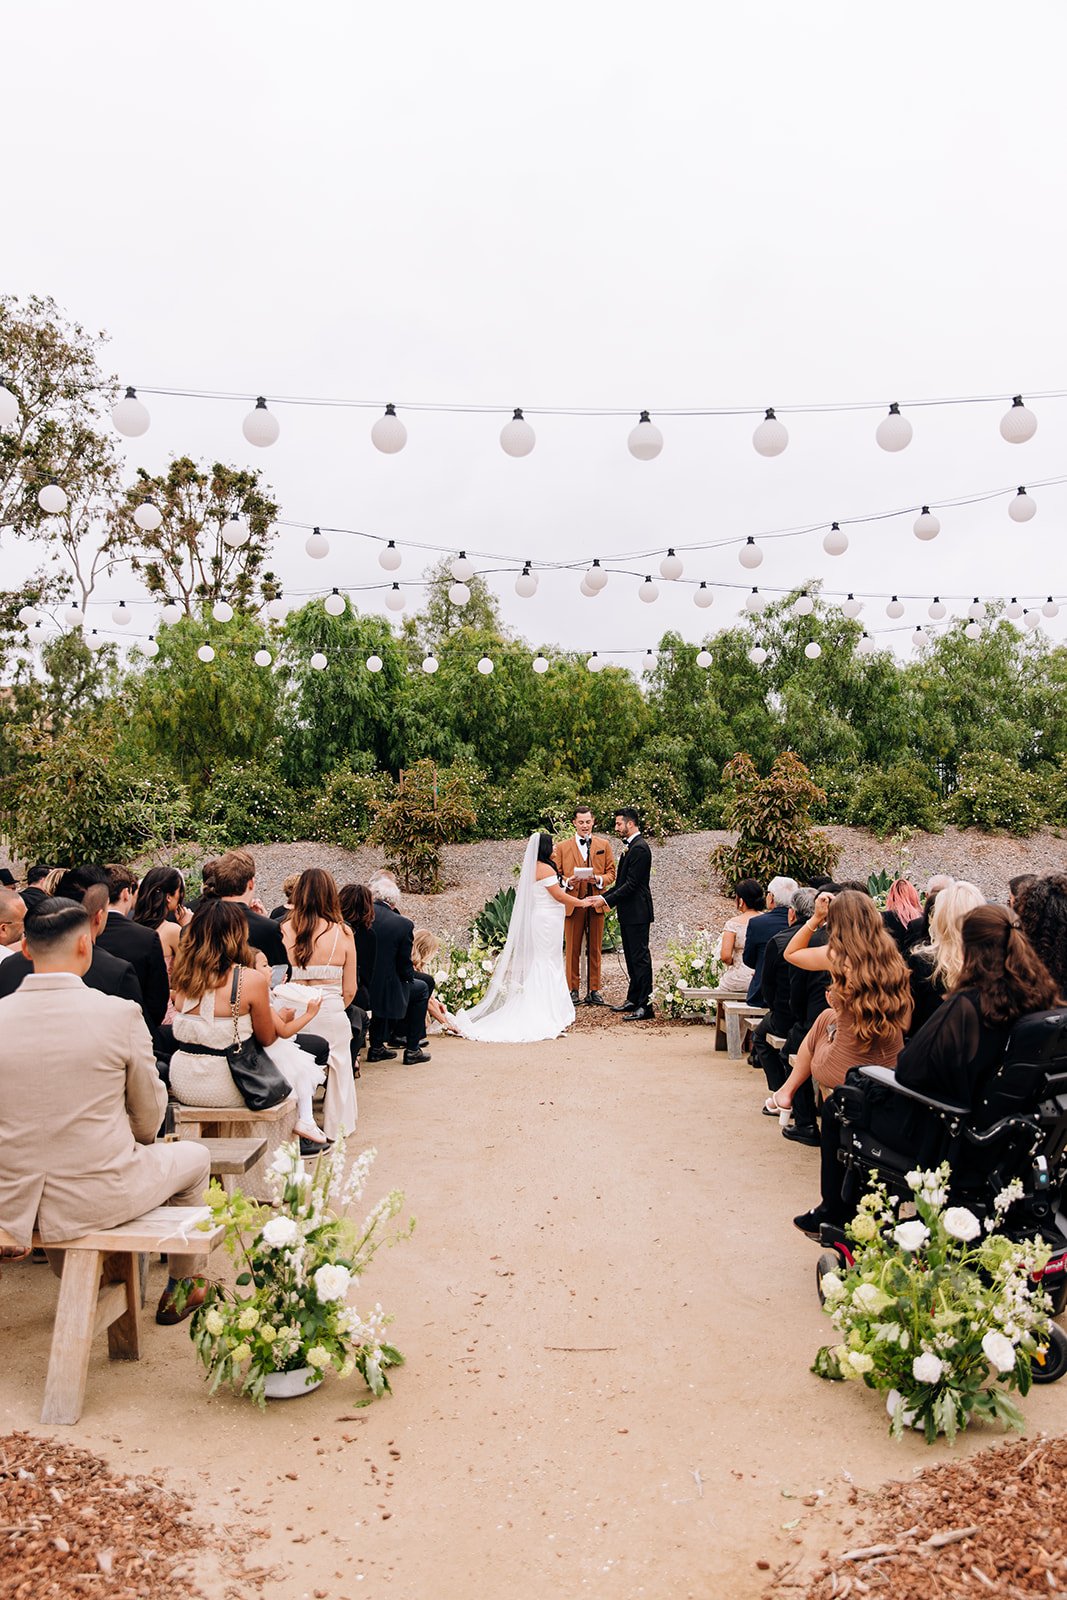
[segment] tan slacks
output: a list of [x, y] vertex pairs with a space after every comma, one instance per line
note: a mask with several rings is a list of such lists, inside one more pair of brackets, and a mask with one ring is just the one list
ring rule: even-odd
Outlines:
[[[210, 1178], [210, 1153], [204, 1145], [191, 1141], [160, 1141], [145, 1148], [140, 1154], [157, 1170], [158, 1181], [143, 1207], [146, 1211], [160, 1205], [201, 1206]], [[168, 1269], [171, 1277], [178, 1278], [201, 1276], [206, 1272], [207, 1258], [205, 1252], [168, 1255]], [[65, 1252], [47, 1248], [46, 1252], [50, 1266], [57, 1276], [61, 1276]], [[195, 1245], [196, 1236], [194, 1232], [190, 1237], [190, 1244]]]
[[587, 942], [587, 964], [588, 980], [587, 991], [600, 991], [602, 971], [602, 944], [604, 921], [604, 913], [584, 907], [572, 911], [566, 918], [564, 944], [566, 974], [569, 991], [580, 991], [581, 958], [583, 942]]

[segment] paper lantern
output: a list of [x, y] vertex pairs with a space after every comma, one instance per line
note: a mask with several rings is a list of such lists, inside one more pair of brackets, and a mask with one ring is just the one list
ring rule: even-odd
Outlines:
[[847, 536], [840, 528], [838, 523], [834, 522], [823, 540], [823, 548], [826, 553], [833, 556], [838, 556], [842, 554], [848, 549], [849, 541]]
[[817, 641], [811, 641], [805, 645], [804, 652], [806, 657], [813, 660], [819, 658], [822, 653], [821, 647]]
[[765, 414], [765, 419], [756, 427], [752, 438], [753, 446], [760, 455], [767, 457], [773, 457], [782, 453], [788, 445], [788, 433], [785, 427], [777, 418], [773, 409], [769, 407]]
[[928, 614], [931, 619], [937, 621], [943, 619], [947, 613], [947, 606], [939, 599], [941, 598], [936, 595], [928, 608]]
[[269, 618], [273, 621], [281, 623], [285, 621], [289, 610], [289, 603], [279, 594], [269, 602], [266, 609]]
[[532, 669], [536, 674], [541, 675], [548, 671], [550, 663], [543, 655], [537, 655], [532, 662]]
[[762, 563], [764, 556], [762, 549], [757, 545], [753, 537], [749, 536], [744, 544], [740, 549], [738, 555], [739, 562], [745, 569], [754, 570]]
[[712, 663], [713, 657], [705, 648], [697, 653], [696, 663], [699, 668], [704, 669], [708, 668]]
[[223, 600], [218, 600], [213, 604], [211, 613], [214, 620], [220, 623], [226, 623], [233, 619], [234, 612], [232, 606], [227, 602]]
[[1036, 610], [1028, 609], [1024, 611], [1024, 624], [1027, 629], [1031, 631], [1035, 630], [1040, 624], [1040, 613]]
[[744, 601], [744, 608], [750, 614], [761, 614], [765, 608], [767, 602], [758, 589], [754, 587]]
[[316, 560], [325, 558], [329, 552], [330, 544], [317, 526], [305, 542], [305, 550], [308, 556]]
[[426, 656], [421, 663], [422, 671], [428, 675], [432, 675], [438, 671], [439, 663], [432, 653]]
[[113, 621], [117, 626], [124, 627], [128, 625], [131, 618], [131, 613], [124, 601], [120, 601], [112, 610], [111, 615]]
[[373, 444], [381, 453], [390, 454], [396, 453], [403, 449], [406, 444], [408, 435], [405, 424], [397, 417], [394, 404], [390, 403], [386, 407], [384, 415], [373, 424], [371, 431], [371, 439]]
[[515, 408], [512, 420], [505, 424], [500, 433], [500, 444], [505, 453], [513, 457], [525, 457], [534, 449], [536, 438], [533, 428], [525, 421], [521, 408]]
[[386, 607], [393, 612], [403, 611], [406, 601], [405, 596], [398, 583], [394, 582], [386, 596], [385, 601]]
[[104, 648], [108, 642], [99, 632], [96, 628], [92, 628], [85, 641], [89, 649], [95, 652]]
[[806, 590], [801, 592], [792, 605], [792, 614], [797, 617], [811, 615], [814, 609], [814, 601]]
[[381, 673], [383, 666], [383, 659], [375, 653], [367, 658], [366, 663], [367, 668], [371, 673], [376, 674]]
[[748, 658], [753, 664], [762, 665], [767, 659], [768, 652], [760, 645], [756, 645], [748, 651]]
[[1050, 595], [1042, 607], [1042, 613], [1047, 619], [1055, 618], [1059, 612], [1059, 606], [1051, 595]]
[[402, 560], [401, 553], [396, 549], [395, 542], [390, 539], [384, 549], [379, 552], [378, 561], [381, 568], [387, 571], [394, 571], [400, 568]]
[[453, 579], [459, 583], [467, 583], [474, 575], [474, 568], [472, 563], [467, 559], [465, 551], [460, 550], [459, 554], [451, 563], [450, 569]]
[[269, 650], [261, 648], [254, 653], [254, 663], [261, 668], [269, 667], [272, 663], [272, 655]]
[[280, 424], [277, 418], [268, 410], [264, 396], [258, 396], [255, 407], [243, 420], [242, 429], [245, 438], [253, 446], [263, 448], [273, 445], [279, 436]]
[[138, 437], [144, 434], [150, 426], [150, 414], [142, 402], [137, 398], [136, 391], [133, 387], [127, 387], [123, 398], [112, 408], [111, 415], [113, 424], [118, 432], [127, 437]]
[[214, 660], [216, 652], [210, 644], [204, 643], [198, 648], [197, 653], [198, 659], [203, 663], [208, 664]]
[[852, 592], [849, 592], [846, 599], [842, 604], [841, 608], [844, 615], [851, 619], [857, 618], [860, 614], [863, 608], [862, 602], [856, 598]]
[[327, 614], [336, 617], [343, 615], [346, 609], [347, 603], [346, 597], [341, 594], [338, 589], [334, 588], [324, 601], [324, 608]]
[[66, 510], [69, 501], [65, 492], [58, 484], [47, 484], [40, 489], [37, 497], [39, 506], [47, 514], [60, 514]]
[[898, 404], [894, 403], [890, 406], [888, 415], [880, 422], [876, 430], [876, 441], [881, 448], [888, 452], [897, 452], [907, 447], [913, 436], [912, 426], [908, 419], [901, 415]]
[[968, 612], [969, 618], [973, 621], [980, 621], [985, 617], [986, 611], [986, 607], [984, 603], [977, 595], [973, 600]]
[[185, 614], [183, 607], [177, 602], [167, 600], [161, 608], [161, 620], [170, 625], [178, 623]]
[[1020, 486], [1015, 497], [1008, 503], [1008, 513], [1012, 520], [1021, 523], [1028, 521], [1036, 514], [1037, 507], [1034, 499], [1027, 494], [1025, 487]]
[[138, 505], [133, 512], [133, 519], [136, 525], [143, 530], [149, 532], [154, 531], [160, 527], [163, 521], [163, 515], [157, 506], [150, 501], [145, 501]]
[[486, 676], [491, 675], [494, 670], [494, 663], [489, 657], [482, 657], [477, 664], [477, 670], [481, 675]]
[[628, 437], [628, 449], [633, 456], [640, 460], [652, 460], [661, 453], [663, 446], [663, 438], [659, 429], [651, 422], [649, 412], [645, 410], [640, 413], [639, 421], [631, 431]]
[[658, 587], [652, 580], [651, 576], [646, 575], [645, 579], [639, 587], [638, 593], [641, 600], [646, 603], [652, 603], [658, 598], [659, 592]]
[[877, 645], [875, 640], [871, 636], [864, 632], [857, 644], [857, 653], [866, 656], [873, 654], [877, 649]]
[[531, 571], [528, 563], [516, 579], [514, 587], [517, 595], [523, 598], [531, 598], [536, 594], [538, 587], [538, 579]]
[[899, 600], [897, 596], [893, 595], [886, 607], [886, 615], [892, 619], [899, 619], [904, 613], [905, 608], [903, 603]]
[[1018, 620], [1024, 616], [1024, 609], [1016, 597], [1012, 597], [1006, 609], [1006, 616], [1012, 620]]
[[247, 523], [238, 513], [234, 511], [223, 526], [221, 533], [222, 541], [230, 548], [240, 548], [248, 542], [250, 537], [250, 531]]
[[465, 607], [471, 597], [471, 591], [465, 583], [457, 581], [450, 585], [448, 592], [448, 598], [453, 605], [459, 608]]
[[676, 554], [674, 548], [670, 547], [661, 562], [659, 568], [661, 576], [667, 581], [675, 581], [683, 575], [683, 564]]
[[600, 660], [596, 651], [587, 659], [586, 664], [588, 671], [595, 673], [600, 671], [603, 664]]
[[967, 623], [963, 630], [965, 635], [968, 639], [975, 640], [981, 637], [982, 630], [979, 622], [972, 621]]
[[324, 653], [318, 651], [313, 653], [309, 659], [309, 666], [314, 670], [320, 672], [325, 670], [328, 665], [328, 659]]
[[1021, 395], [1016, 395], [1013, 399], [1012, 406], [1001, 419], [1000, 430], [1002, 437], [1008, 442], [1016, 444], [1025, 442], [1032, 438], [1037, 428], [1037, 418], [1024, 404]]
[[141, 647], [142, 653], [149, 658], [155, 658], [159, 653], [159, 646], [154, 637], [149, 636]]
[[82, 608], [76, 604], [72, 603], [63, 613], [65, 625], [72, 628], [80, 626], [84, 621], [84, 612]]
[[929, 507], [924, 505], [921, 510], [913, 525], [914, 536], [921, 541], [927, 542], [937, 537], [941, 528], [940, 520], [931, 512]]
[[595, 592], [599, 593], [608, 583], [608, 573], [602, 568], [598, 558], [594, 558], [590, 567], [585, 576], [585, 583]]
[[911, 644], [913, 649], [920, 650], [925, 649], [929, 641], [928, 636], [920, 626], [917, 626], [911, 637]]
[[17, 620], [26, 627], [30, 627], [40, 620], [40, 613], [32, 606], [27, 605], [20, 608], [17, 614]]
[[694, 593], [694, 604], [701, 609], [708, 609], [713, 603], [714, 597], [713, 593], [707, 586], [706, 581], [701, 581], [697, 589]]

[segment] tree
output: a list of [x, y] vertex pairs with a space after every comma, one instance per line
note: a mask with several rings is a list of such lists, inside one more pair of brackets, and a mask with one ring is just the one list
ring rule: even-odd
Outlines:
[[814, 873], [830, 871], [839, 852], [827, 835], [811, 825], [811, 808], [824, 798], [798, 757], [790, 751], [776, 757], [765, 779], [747, 754], [739, 753], [723, 772], [724, 787], [730, 796], [725, 813], [725, 826], [738, 831], [733, 845], [720, 845], [711, 852], [711, 863], [728, 891], [742, 878], [753, 877], [764, 883], [776, 873], [803, 879]]
[[[403, 653], [387, 622], [379, 616], [362, 616], [350, 606], [339, 618], [330, 616], [319, 599], [290, 614], [284, 630], [284, 654], [288, 669], [287, 726], [284, 741], [284, 769], [292, 783], [316, 784], [336, 768], [368, 755], [376, 768], [396, 770], [404, 759], [405, 673]], [[310, 666], [312, 654], [322, 652], [329, 663], [323, 672]], [[378, 673], [369, 671], [365, 662], [376, 654], [383, 664]]]
[[442, 886], [440, 876], [440, 854], [442, 844], [458, 837], [473, 825], [474, 815], [466, 785], [459, 774], [441, 770], [432, 762], [424, 759], [402, 773], [394, 794], [382, 802], [373, 825], [372, 837], [385, 848], [389, 868], [397, 873], [402, 888], [415, 892], [439, 892]]
[[471, 596], [464, 606], [457, 606], [448, 595], [454, 581], [451, 572], [451, 558], [445, 556], [429, 569], [423, 577], [427, 587], [425, 604], [421, 610], [405, 622], [404, 633], [413, 649], [419, 649], [420, 662], [427, 648], [436, 649], [458, 629], [465, 628], [486, 633], [500, 634], [499, 608], [496, 598], [482, 577], [475, 575], [465, 582]]

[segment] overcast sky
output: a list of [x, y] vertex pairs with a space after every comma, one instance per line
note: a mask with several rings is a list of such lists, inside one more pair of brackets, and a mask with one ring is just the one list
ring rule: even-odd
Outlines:
[[[380, 401], [631, 409], [632, 418], [533, 417], [538, 445], [527, 459], [507, 458], [496, 441], [504, 417], [407, 413], [408, 448], [387, 458], [368, 439], [375, 412], [278, 407], [282, 437], [269, 451], [248, 447], [239, 429], [246, 403], [146, 397], [154, 423], [127, 458], [156, 472], [177, 452], [261, 467], [288, 519], [522, 559], [568, 560], [710, 541], [955, 497], [1067, 473], [1067, 399], [1033, 401], [1039, 432], [1023, 447], [999, 438], [1003, 404], [912, 411], [913, 444], [894, 456], [873, 443], [880, 411], [788, 416], [790, 448], [767, 461], [749, 443], [757, 417], [660, 419], [666, 445], [657, 461], [634, 461], [625, 440], [639, 408], [789, 405], [1067, 389], [1063, 88], [1067, 10], [1055, 0], [1011, 7], [990, 0], [738, 5], [590, 0], [433, 4], [76, 3], [5, 8], [4, 288], [52, 295], [79, 321], [110, 332], [109, 363], [125, 383]], [[931, 594], [1064, 594], [1065, 485], [1035, 491], [1039, 514], [1021, 528], [1007, 518], [1007, 499], [943, 513], [940, 538], [919, 544], [907, 516], [854, 529], [844, 557], [826, 556], [819, 533], [771, 544], [755, 579], [766, 589], [818, 578], [830, 589], [915, 594], [904, 623], [924, 622]], [[653, 607], [638, 601], [636, 577], [614, 577], [596, 600], [581, 598], [578, 573], [548, 574], [532, 601], [515, 597], [512, 576], [495, 579], [506, 623], [531, 640], [608, 653], [645, 649], [669, 626], [691, 639], [733, 622], [745, 590], [718, 588], [712, 611], [697, 611], [690, 588], [665, 586]], [[283, 529], [274, 563], [290, 595], [379, 580], [376, 544], [339, 536], [322, 563], [303, 555], [304, 533]], [[733, 547], [685, 555], [686, 578], [749, 583]], [[427, 558], [407, 550], [399, 578], [417, 579]], [[885, 628], [884, 601], [869, 601], [864, 621]], [[110, 592], [135, 595], [129, 576]]]

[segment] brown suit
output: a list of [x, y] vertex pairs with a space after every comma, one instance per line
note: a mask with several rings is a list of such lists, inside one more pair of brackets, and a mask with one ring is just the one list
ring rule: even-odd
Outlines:
[[[580, 991], [581, 952], [583, 940], [588, 939], [588, 992], [599, 991], [601, 983], [601, 949], [604, 921], [604, 912], [584, 906], [579, 908], [567, 907], [565, 926], [565, 958], [568, 988], [572, 991]], [[580, 848], [575, 835], [571, 835], [556, 845], [553, 854], [553, 862], [564, 879], [569, 879], [577, 867], [589, 866], [602, 880], [602, 886], [605, 890], [614, 882], [616, 873], [615, 860], [610, 841], [605, 837], [594, 834], [590, 837], [588, 861]], [[583, 880], [574, 884], [571, 893], [583, 900], [600, 892], [593, 880]]]
[[[20, 1244], [29, 1244], [35, 1220], [44, 1243], [63, 1241], [93, 1229], [115, 1226], [172, 1199], [188, 1204], [199, 1203], [209, 1178], [209, 1153], [198, 1143], [153, 1143], [166, 1107], [166, 1091], [156, 1069], [150, 1035], [137, 1004], [87, 987], [74, 973], [58, 972], [28, 974], [16, 992], [0, 1001], [0, 1224]], [[187, 1259], [171, 1257], [172, 1270]]]

